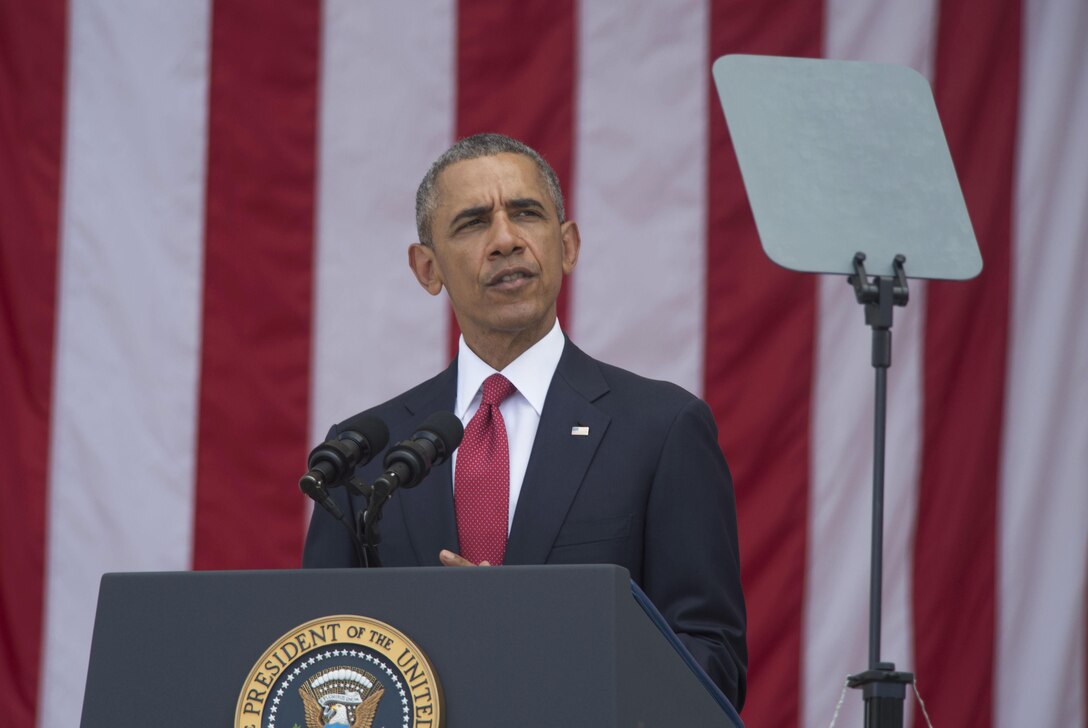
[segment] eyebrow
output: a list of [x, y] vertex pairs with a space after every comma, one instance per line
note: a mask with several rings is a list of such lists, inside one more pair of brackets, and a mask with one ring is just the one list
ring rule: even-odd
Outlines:
[[[492, 207], [481, 205], [461, 210], [456, 214], [449, 224], [452, 229], [462, 220], [471, 219], [485, 215], [491, 212]], [[534, 198], [516, 198], [508, 201], [506, 205], [506, 209], [519, 210], [525, 210], [532, 209], [546, 212], [545, 208], [542, 202]]]
[[536, 209], [541, 211], [545, 210], [544, 205], [539, 201], [534, 198], [517, 198], [509, 201], [507, 207], [515, 210]]
[[489, 212], [491, 208], [488, 206], [477, 206], [475, 207], [467, 208], [462, 210], [450, 221], [450, 228], [455, 227], [458, 222], [462, 220], [469, 219], [481, 216]]

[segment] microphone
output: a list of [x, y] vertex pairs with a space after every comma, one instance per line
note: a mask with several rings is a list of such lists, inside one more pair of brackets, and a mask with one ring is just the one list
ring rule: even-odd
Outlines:
[[403, 441], [390, 448], [384, 460], [385, 472], [372, 483], [375, 500], [367, 510], [374, 514], [397, 488], [411, 488], [417, 486], [435, 465], [445, 462], [462, 441], [464, 430], [461, 421], [450, 412], [440, 411], [429, 416], [419, 427], [409, 440]]
[[336, 429], [340, 432], [335, 438], [330, 438], [312, 450], [308, 459], [309, 470], [299, 481], [299, 489], [339, 519], [342, 515], [325, 490], [338, 485], [348, 478], [357, 466], [364, 465], [385, 447], [389, 439], [388, 428], [382, 420], [373, 415], [361, 413], [339, 424]]

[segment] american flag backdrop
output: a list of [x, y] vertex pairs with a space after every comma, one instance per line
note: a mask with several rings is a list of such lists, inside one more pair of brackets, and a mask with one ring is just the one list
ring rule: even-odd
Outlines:
[[[450, 322], [445, 302], [425, 295], [407, 270], [415, 188], [431, 160], [459, 136], [485, 130], [509, 132], [543, 151], [560, 175], [584, 240], [581, 261], [562, 293], [563, 327], [589, 354], [700, 393], [713, 407], [736, 483], [751, 659], [745, 721], [752, 727], [827, 726], [847, 674], [866, 667], [872, 396], [869, 329], [845, 279], [787, 273], [768, 262], [761, 251], [709, 71], [714, 58], [731, 52], [881, 61], [910, 65], [930, 78], [986, 267], [967, 283], [911, 283], [911, 302], [896, 313], [889, 397], [883, 656], [913, 673], [937, 727], [1088, 726], [1088, 676], [1088, 3], [1083, 0], [484, 0], [269, 2], [254, 0], [0, 0], [0, 725], [15, 727], [72, 725], [80, 710], [99, 579], [106, 571], [283, 568], [298, 565], [308, 508], [296, 485], [308, 452], [330, 425], [439, 371], [450, 359]], [[861, 725], [861, 697], [851, 690], [838, 725]], [[922, 726], [921, 712], [908, 700], [907, 725]]]

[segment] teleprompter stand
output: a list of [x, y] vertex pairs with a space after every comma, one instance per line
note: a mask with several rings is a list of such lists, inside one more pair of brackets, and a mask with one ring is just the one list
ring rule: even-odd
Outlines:
[[865, 254], [858, 251], [853, 258], [854, 274], [848, 277], [848, 282], [853, 286], [857, 302], [864, 305], [865, 321], [872, 330], [871, 362], [875, 372], [872, 510], [869, 633], [869, 667], [866, 671], [848, 676], [849, 687], [862, 689], [865, 706], [865, 725], [886, 728], [902, 728], [905, 686], [914, 680], [913, 673], [896, 671], [894, 663], [882, 662], [880, 658], [883, 545], [884, 482], [886, 431], [887, 371], [891, 364], [892, 343], [891, 330], [894, 306], [905, 306], [910, 298], [904, 266], [906, 256], [896, 255], [893, 261], [894, 277], [879, 276], [870, 281], [864, 268]]
[[928, 82], [911, 68], [884, 64], [732, 54], [714, 62], [713, 73], [761, 242], [768, 257], [782, 267], [799, 272], [847, 275], [872, 331], [871, 361], [875, 371], [875, 392], [868, 670], [847, 677], [848, 685], [862, 690], [866, 728], [902, 728], [905, 688], [915, 677], [880, 658], [887, 372], [891, 364], [891, 331], [894, 307], [908, 303], [906, 262], [909, 258], [912, 278], [962, 280], [979, 275], [982, 261]]

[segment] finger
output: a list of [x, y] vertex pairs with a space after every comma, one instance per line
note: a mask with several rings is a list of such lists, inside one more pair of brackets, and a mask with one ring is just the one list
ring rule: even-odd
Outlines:
[[474, 566], [474, 564], [461, 556], [449, 550], [442, 550], [439, 555], [440, 561], [444, 566]]

